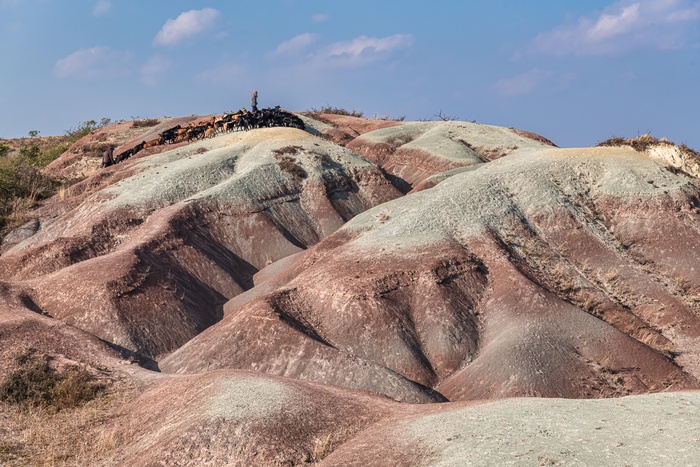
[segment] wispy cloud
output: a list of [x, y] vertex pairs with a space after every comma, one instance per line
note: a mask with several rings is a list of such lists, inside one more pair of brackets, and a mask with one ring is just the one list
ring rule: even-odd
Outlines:
[[312, 33], [305, 33], [296, 36], [289, 40], [281, 43], [276, 49], [274, 53], [276, 55], [296, 55], [303, 51], [313, 44], [319, 38], [318, 34]]
[[544, 70], [535, 68], [522, 74], [496, 82], [495, 87], [498, 94], [507, 97], [511, 97], [530, 94], [538, 87], [547, 82], [552, 76], [552, 72], [548, 70]]
[[689, 33], [700, 21], [700, 2], [692, 2], [688, 0], [622, 0], [614, 3], [598, 14], [579, 18], [573, 23], [560, 26], [550, 31], [538, 35], [531, 43], [529, 49], [529, 53], [558, 56], [571, 55], [606, 55], [617, 54], [640, 48], [667, 49], [682, 48]]
[[130, 53], [113, 50], [107, 47], [98, 46], [90, 48], [82, 48], [76, 51], [64, 58], [58, 60], [54, 67], [54, 74], [61, 78], [68, 78], [70, 77], [88, 79], [92, 79], [104, 77], [116, 74], [124, 74], [131, 58]]
[[314, 14], [311, 18], [313, 22], [317, 23], [321, 23], [329, 21], [331, 18], [331, 16], [327, 14], [323, 14], [319, 13], [320, 14]]
[[237, 89], [240, 85], [240, 81], [238, 78], [245, 76], [247, 70], [245, 66], [234, 62], [224, 61], [217, 65], [203, 71], [197, 75], [196, 80], [202, 82], [210, 84], [227, 89]]
[[160, 81], [162, 76], [170, 69], [172, 62], [166, 58], [160, 55], [154, 55], [140, 68], [141, 82], [149, 86], [156, 86]]
[[398, 34], [382, 38], [361, 36], [348, 41], [344, 41], [333, 43], [326, 47], [319, 50], [311, 56], [311, 60], [318, 63], [330, 66], [349, 67], [358, 67], [367, 65], [388, 57], [397, 50], [409, 47], [413, 44], [413, 35]]
[[92, 14], [93, 16], [98, 17], [105, 16], [111, 11], [112, 7], [112, 3], [107, 0], [101, 0], [96, 3], [93, 9]]
[[218, 10], [211, 8], [205, 8], [201, 10], [192, 10], [182, 13], [175, 19], [168, 19], [154, 39], [153, 44], [162, 46], [175, 45], [186, 39], [192, 38], [205, 32], [214, 27], [221, 13]]

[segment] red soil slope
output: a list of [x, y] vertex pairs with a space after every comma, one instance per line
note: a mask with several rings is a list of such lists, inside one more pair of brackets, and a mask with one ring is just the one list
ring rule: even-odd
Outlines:
[[[141, 128], [127, 122], [104, 127], [73, 147], [47, 170], [85, 179], [37, 208], [34, 220], [4, 238], [0, 263], [0, 378], [6, 376], [12, 356], [28, 346], [67, 362], [79, 362], [109, 381], [133, 384], [135, 396], [89, 433], [95, 443], [106, 443], [95, 463], [106, 465], [171, 463], [289, 465], [321, 461], [328, 465], [360, 465], [377, 458], [389, 465], [443, 462], [507, 463], [518, 459], [482, 457], [492, 438], [508, 444], [524, 439], [533, 452], [517, 453], [529, 461], [556, 460], [533, 429], [548, 422], [531, 417], [552, 407], [554, 421], [580, 410], [586, 427], [577, 438], [597, 439], [595, 421], [620, 420], [613, 436], [644, 423], [644, 414], [635, 401], [649, 401], [659, 417], [679, 414], [682, 427], [698, 406], [694, 392], [581, 406], [576, 401], [520, 400], [478, 405], [472, 401], [515, 397], [600, 398], [700, 388], [700, 183], [679, 154], [666, 147], [641, 153], [629, 148], [557, 149], [544, 139], [510, 129], [462, 122], [395, 122], [325, 116], [325, 125], [308, 119], [309, 132], [281, 127], [220, 135], [190, 144], [156, 146], [106, 170], [99, 169], [99, 148], [112, 142], [124, 150], [187, 118]], [[649, 433], [645, 443], [625, 435], [617, 441], [643, 452], [646, 444], [684, 464], [688, 460]], [[15, 416], [0, 403], [0, 436], [22, 438], [4, 428]], [[601, 460], [571, 446], [568, 451], [581, 463], [599, 464]], [[504, 432], [523, 419], [523, 436], [514, 442]], [[481, 455], [467, 434], [487, 432]], [[476, 422], [503, 416], [503, 423], [482, 427]], [[11, 447], [0, 443], [0, 463]], [[556, 431], [564, 444], [570, 429]], [[631, 459], [629, 451], [611, 459]], [[629, 402], [631, 413], [619, 412]]]

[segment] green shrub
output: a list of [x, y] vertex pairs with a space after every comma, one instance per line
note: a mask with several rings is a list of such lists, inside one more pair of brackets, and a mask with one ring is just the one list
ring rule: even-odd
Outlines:
[[107, 126], [112, 122], [110, 118], [103, 117], [99, 123], [94, 120], [88, 120], [81, 123], [75, 128], [71, 128], [64, 133], [68, 136], [71, 144], [95, 130]]
[[16, 227], [25, 221], [25, 214], [27, 210], [34, 206], [36, 202], [52, 195], [60, 184], [58, 180], [41, 172], [44, 160], [37, 147], [27, 147], [20, 150], [18, 155], [0, 158], [0, 233], [5, 233], [10, 228]]
[[111, 120], [103, 117], [99, 122], [91, 120], [80, 123], [77, 127], [67, 130], [63, 137], [50, 139], [42, 141], [36, 138], [38, 131], [34, 130], [29, 132], [31, 137], [29, 144], [25, 144], [13, 152], [11, 147], [5, 144], [0, 144], [0, 237], [10, 229], [15, 227], [26, 221], [26, 212], [35, 206], [36, 202], [51, 197], [61, 184], [60, 180], [45, 174], [41, 170], [70, 148], [72, 144], [93, 131], [110, 124]]

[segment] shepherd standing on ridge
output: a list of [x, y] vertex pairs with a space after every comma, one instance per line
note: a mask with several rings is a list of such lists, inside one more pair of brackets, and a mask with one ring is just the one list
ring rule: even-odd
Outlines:
[[251, 110], [253, 113], [257, 113], [258, 111], [257, 103], [258, 94], [257, 90], [254, 90], [252, 94], [251, 109]]

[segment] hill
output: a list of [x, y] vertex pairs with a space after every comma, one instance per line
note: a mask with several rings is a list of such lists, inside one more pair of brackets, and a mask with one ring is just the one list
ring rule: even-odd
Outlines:
[[[627, 448], [606, 451], [613, 462], [642, 455], [646, 446], [683, 463], [686, 453], [674, 453], [664, 434], [627, 432], [647, 418], [645, 407], [667, 428], [669, 407], [677, 407], [683, 425], [695, 412], [700, 378], [700, 283], [695, 272], [700, 263], [700, 196], [696, 152], [655, 138], [642, 146], [630, 140], [591, 148], [559, 148], [542, 136], [515, 129], [457, 121], [401, 122], [331, 114], [300, 115], [306, 129], [275, 127], [218, 133], [214, 137], [146, 147], [125, 161], [102, 169], [101, 151], [113, 144], [118, 155], [174, 127], [210, 121], [209, 116], [157, 120], [143, 126], [123, 121], [92, 130], [43, 170], [49, 176], [78, 179], [32, 210], [31, 220], [3, 237], [0, 259], [0, 379], [16, 383], [31, 354], [45, 357], [47, 374], [60, 375], [82, 367], [103, 395], [74, 409], [44, 408], [39, 423], [47, 429], [62, 424], [75, 427], [47, 441], [43, 431], [27, 432], [29, 414], [7, 402], [1, 403], [0, 457], [4, 462], [132, 464], [179, 463], [290, 465], [321, 462], [330, 465], [364, 465], [383, 458], [386, 464], [454, 465], [464, 461], [596, 463], [600, 455], [572, 445], [575, 436], [599, 443], [598, 416]], [[68, 448], [73, 436], [95, 439], [94, 446], [72, 452]], [[575, 435], [567, 431], [574, 418], [584, 421]], [[555, 436], [556, 443], [540, 439], [541, 428]], [[511, 429], [514, 416], [523, 420], [517, 435]]]

